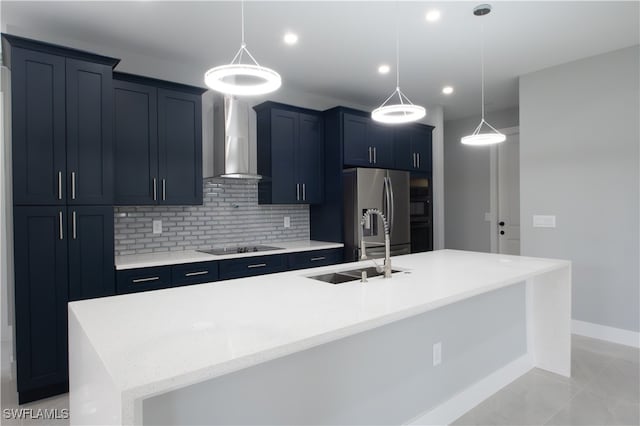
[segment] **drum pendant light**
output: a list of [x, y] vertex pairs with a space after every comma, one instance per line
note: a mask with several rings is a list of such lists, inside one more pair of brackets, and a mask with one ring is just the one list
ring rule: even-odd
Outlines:
[[[275, 71], [269, 68], [261, 66], [246, 48], [244, 22], [244, 1], [241, 1], [241, 14], [242, 24], [241, 28], [242, 40], [240, 48], [232, 60], [230, 64], [216, 67], [210, 69], [205, 73], [204, 80], [206, 85], [213, 90], [226, 94], [243, 96], [260, 95], [272, 92], [278, 89], [281, 85], [281, 76]], [[242, 63], [244, 53], [250, 59], [252, 63]]]
[[[481, 96], [482, 100], [481, 115], [481, 120], [479, 124], [474, 130], [472, 134], [461, 138], [461, 143], [468, 145], [488, 145], [500, 143], [506, 140], [506, 136], [498, 131], [485, 120], [484, 79], [484, 25], [482, 25], [481, 48]], [[487, 4], [483, 4], [475, 7], [473, 13], [477, 16], [483, 16], [489, 14], [491, 10], [491, 6]]]
[[[400, 82], [399, 37], [398, 21], [397, 2], [396, 4], [396, 88], [386, 100], [377, 108], [371, 114], [371, 118], [375, 121], [390, 124], [398, 124], [416, 121], [426, 116], [426, 111], [424, 107], [418, 105], [414, 105], [404, 93], [400, 90]], [[389, 103], [395, 96], [398, 100], [398, 103]]]

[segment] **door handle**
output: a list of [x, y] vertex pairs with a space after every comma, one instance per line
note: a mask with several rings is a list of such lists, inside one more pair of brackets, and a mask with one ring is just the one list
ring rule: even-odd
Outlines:
[[76, 239], [76, 211], [73, 211], [72, 214], [72, 237], [75, 241]]
[[71, 172], [72, 192], [72, 199], [76, 200], [76, 174], [75, 172]]
[[315, 257], [310, 259], [312, 262], [315, 261], [325, 260], [326, 258], [325, 256], [321, 256], [319, 257]]
[[501, 230], [500, 233], [500, 235], [504, 235], [505, 233], [505, 231]]
[[413, 167], [415, 168], [417, 167], [416, 154], [417, 153], [412, 153], [413, 159]]
[[416, 154], [417, 158], [417, 168], [420, 168], [420, 153], [418, 153]]
[[373, 147], [373, 163], [376, 164], [377, 162], [376, 147]]
[[296, 198], [298, 202], [300, 199], [300, 185], [298, 182], [296, 185]]
[[505, 227], [505, 222], [504, 221], [500, 221], [499, 224], [499, 226], [503, 227], [504, 225]]
[[60, 171], [58, 171], [58, 199], [61, 200], [62, 198], [62, 172]]
[[393, 185], [390, 177], [388, 177], [389, 190], [390, 194], [390, 209], [389, 228], [389, 234], [391, 235], [393, 229], [394, 217], [395, 209], [394, 204], [395, 206], [394, 196]]
[[369, 163], [371, 164], [373, 162], [372, 157], [372, 147], [370, 146], [368, 147], [369, 159]]
[[153, 178], [152, 186], [154, 187], [152, 188], [153, 194], [153, 200], [156, 201], [157, 201], [157, 179], [155, 178]]
[[163, 178], [162, 181], [162, 200], [165, 201], [166, 199], [166, 179]]
[[306, 201], [306, 183], [303, 183], [302, 186], [302, 197], [303, 201]]
[[63, 222], [63, 215], [62, 211], [59, 211], [59, 239], [62, 240], [64, 239]]

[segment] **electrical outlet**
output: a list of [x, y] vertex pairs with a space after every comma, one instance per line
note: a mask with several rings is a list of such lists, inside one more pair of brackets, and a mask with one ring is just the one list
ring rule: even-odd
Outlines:
[[162, 221], [160, 220], [153, 220], [153, 234], [161, 234], [162, 232]]
[[442, 360], [442, 344], [443, 343], [439, 342], [433, 345], [433, 366], [437, 366], [441, 364]]
[[533, 215], [533, 227], [555, 228], [556, 226], [556, 216], [554, 215]]
[[284, 216], [284, 228], [290, 228], [291, 224], [290, 221], [290, 217], [288, 216]]

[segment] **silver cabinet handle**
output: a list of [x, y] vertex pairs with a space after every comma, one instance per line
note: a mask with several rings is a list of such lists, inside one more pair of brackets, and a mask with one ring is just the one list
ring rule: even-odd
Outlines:
[[325, 260], [326, 257], [322, 256], [318, 257], [316, 257], [309, 259], [312, 261], [316, 261]]
[[153, 200], [156, 201], [157, 201], [157, 179], [155, 178], [153, 178], [153, 184], [152, 182], [153, 189], [152, 187], [153, 195]]
[[72, 237], [75, 241], [76, 237], [76, 211], [73, 211], [72, 214]]
[[417, 166], [416, 153], [414, 153], [416, 152], [412, 153], [413, 159], [413, 167], [416, 168]]
[[145, 278], [133, 279], [132, 282], [135, 283], [141, 283], [145, 282], [156, 281], [160, 279], [159, 277], [147, 277], [149, 278]]
[[302, 198], [305, 202], [306, 200], [306, 185], [304, 182], [302, 185]]
[[296, 185], [296, 198], [299, 202], [300, 198], [300, 185], [298, 182]]
[[71, 172], [72, 192], [72, 199], [76, 200], [76, 174], [75, 172]]
[[267, 266], [267, 264], [265, 263], [261, 263], [259, 264], [254, 264], [246, 266], [249, 268], [258, 268]]
[[163, 201], [166, 200], [166, 179], [163, 178], [162, 181], [162, 199]]
[[59, 211], [59, 239], [62, 240], [64, 239], [63, 222], [63, 215], [62, 211]]
[[373, 147], [373, 163], [376, 164], [377, 162], [376, 147]]
[[369, 163], [371, 164], [373, 162], [372, 157], [372, 147], [370, 146], [368, 147], [369, 159]]
[[417, 167], [420, 168], [420, 153], [417, 153]]
[[61, 200], [62, 198], [62, 172], [60, 171], [58, 171], [58, 199]]
[[193, 272], [187, 273], [186, 272], [185, 277], [197, 276], [201, 275], [205, 275], [209, 273], [209, 271], [207, 270], [203, 271]]

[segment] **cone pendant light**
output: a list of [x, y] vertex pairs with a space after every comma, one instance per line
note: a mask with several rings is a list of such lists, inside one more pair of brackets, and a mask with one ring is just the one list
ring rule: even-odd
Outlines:
[[[485, 83], [484, 72], [484, 26], [482, 26], [481, 65], [481, 89], [482, 97], [481, 120], [479, 124], [474, 130], [472, 134], [461, 138], [461, 143], [468, 145], [489, 145], [499, 143], [506, 140], [506, 136], [498, 131], [485, 120], [485, 110], [484, 87]], [[491, 10], [491, 6], [487, 4], [483, 4], [475, 7], [473, 13], [477, 16], [483, 16], [489, 14]]]

